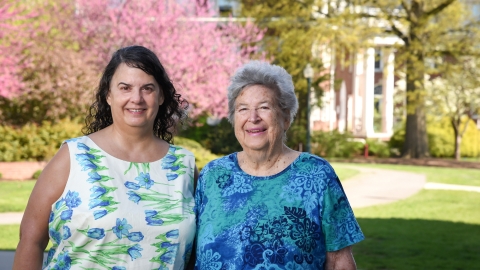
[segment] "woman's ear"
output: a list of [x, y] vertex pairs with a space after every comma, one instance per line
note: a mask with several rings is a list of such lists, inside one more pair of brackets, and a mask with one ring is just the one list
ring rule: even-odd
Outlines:
[[108, 91], [106, 97], [106, 101], [108, 105], [111, 105], [110, 91]]
[[163, 91], [160, 87], [159, 91], [159, 95], [158, 100], [159, 106], [162, 106], [165, 100], [164, 96], [164, 92]]
[[291, 123], [290, 122], [290, 111], [288, 110], [286, 110], [284, 114], [284, 131], [286, 132], [289, 128]]

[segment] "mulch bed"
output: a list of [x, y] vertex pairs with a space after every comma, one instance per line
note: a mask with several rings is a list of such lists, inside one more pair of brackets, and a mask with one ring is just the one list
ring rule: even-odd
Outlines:
[[379, 158], [371, 157], [365, 158], [360, 158], [343, 159], [339, 158], [326, 158], [331, 162], [353, 163], [382, 164], [389, 164], [408, 165], [425, 166], [442, 167], [459, 168], [463, 168], [480, 169], [480, 162], [460, 161], [444, 159], [428, 158], [416, 159], [394, 158]]

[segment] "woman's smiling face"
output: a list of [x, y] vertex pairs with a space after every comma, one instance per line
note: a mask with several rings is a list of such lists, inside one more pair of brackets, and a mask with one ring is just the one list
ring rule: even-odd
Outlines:
[[107, 101], [111, 108], [112, 115], [114, 124], [132, 127], [147, 127], [153, 129], [153, 124], [160, 106], [163, 102], [163, 95], [159, 86], [153, 76], [146, 73], [142, 70], [138, 68], [128, 66], [123, 62], [115, 72], [110, 83], [110, 90], [107, 97]]
[[235, 135], [244, 150], [263, 151], [268, 151], [272, 148], [283, 144], [283, 134], [289, 126], [289, 121], [284, 118], [278, 107], [275, 96], [275, 91], [261, 85], [252, 85], [244, 88], [235, 100], [234, 125]]

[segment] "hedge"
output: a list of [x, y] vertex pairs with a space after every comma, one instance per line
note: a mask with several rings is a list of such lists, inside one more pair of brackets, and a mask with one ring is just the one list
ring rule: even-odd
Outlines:
[[[81, 130], [83, 126], [77, 120], [64, 119], [53, 125], [49, 122], [45, 122], [41, 125], [32, 124], [28, 124], [20, 128], [8, 126], [0, 126], [0, 142], [0, 161], [8, 162], [17, 161], [43, 161], [51, 159], [58, 150], [62, 142], [67, 139], [82, 136]], [[203, 147], [197, 142], [189, 139], [178, 137], [174, 137], [175, 144], [182, 146], [193, 152], [196, 158], [197, 167], [202, 168], [208, 162], [219, 157]]]
[[[448, 118], [436, 119], [429, 117], [427, 124], [427, 132], [428, 136], [430, 153], [432, 157], [454, 157], [454, 132]], [[470, 122], [462, 139], [461, 148], [461, 157], [480, 157], [480, 133], [474, 121], [468, 120]], [[395, 131], [389, 143], [390, 147], [398, 149], [401, 151], [404, 141], [404, 137], [405, 131], [403, 126], [401, 129]]]

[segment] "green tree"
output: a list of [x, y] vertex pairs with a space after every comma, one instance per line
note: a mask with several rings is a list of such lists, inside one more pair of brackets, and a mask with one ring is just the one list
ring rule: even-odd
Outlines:
[[441, 0], [416, 0], [412, 1], [396, 0], [384, 0], [378, 1], [368, 0], [359, 4], [373, 7], [372, 12], [367, 13], [363, 12], [358, 14], [361, 18], [370, 17], [385, 24], [384, 33], [395, 35], [404, 42], [399, 48], [397, 64], [406, 72], [406, 99], [407, 111], [405, 140], [402, 155], [407, 158], [419, 158], [429, 156], [428, 140], [426, 128], [426, 110], [425, 75], [438, 73], [435, 67], [435, 62], [448, 58], [454, 59], [463, 55], [476, 55], [478, 40], [478, 19], [473, 17], [469, 13], [469, 7], [479, 1]]
[[[321, 106], [321, 99], [324, 87], [328, 87], [333, 80], [330, 76], [327, 63], [322, 62], [321, 54], [326, 53], [341, 58], [349, 51], [353, 51], [368, 40], [369, 36], [376, 30], [356, 23], [350, 18], [354, 18], [351, 13], [342, 12], [333, 8], [328, 8], [328, 14], [323, 14], [319, 9], [319, 1], [313, 0], [296, 1], [286, 0], [267, 0], [263, 1], [241, 0], [241, 15], [255, 19], [255, 23], [260, 27], [267, 30], [263, 42], [263, 47], [267, 54], [267, 59], [272, 59], [273, 63], [282, 66], [292, 75], [300, 107], [295, 121], [289, 131], [288, 137], [289, 145], [294, 147], [305, 140], [307, 83], [303, 71], [307, 63], [311, 64], [315, 71], [312, 84], [318, 102], [312, 106]], [[352, 30], [357, 34], [352, 36]]]
[[437, 77], [427, 83], [426, 86], [428, 100], [427, 107], [431, 113], [439, 119], [443, 117], [447, 117], [453, 130], [454, 138], [454, 155], [456, 160], [460, 160], [461, 156], [461, 147], [462, 139], [474, 115], [478, 115], [478, 111], [480, 108], [480, 71], [478, 67], [480, 63], [479, 59], [471, 58], [462, 58], [442, 67], [441, 71], [442, 76]]
[[[407, 113], [405, 139], [402, 156], [409, 158], [419, 158], [429, 156], [428, 139], [426, 129], [426, 111], [425, 107], [426, 97], [424, 83], [424, 75], [437, 73], [428, 64], [447, 57], [455, 58], [464, 55], [474, 55], [478, 47], [478, 18], [473, 18], [469, 12], [471, 5], [480, 2], [476, 0], [465, 1], [455, 0], [415, 0], [411, 1], [397, 0], [349, 0], [345, 1], [327, 0], [281, 1], [269, 0], [264, 1], [242, 0], [242, 13], [246, 16], [254, 17], [259, 25], [268, 28], [264, 47], [274, 58], [274, 62], [284, 66], [293, 75], [296, 88], [301, 91], [306, 88], [301, 73], [306, 61], [311, 61], [318, 71], [323, 66], [315, 53], [317, 48], [331, 48], [323, 52], [334, 53], [337, 59], [344, 57], [346, 53], [354, 53], [365, 45], [371, 46], [370, 42], [372, 37], [380, 35], [396, 36], [403, 42], [397, 46], [397, 61], [399, 68], [406, 73], [406, 95]], [[300, 92], [299, 99], [304, 106], [305, 92]], [[299, 117], [304, 118], [301, 110]]]

